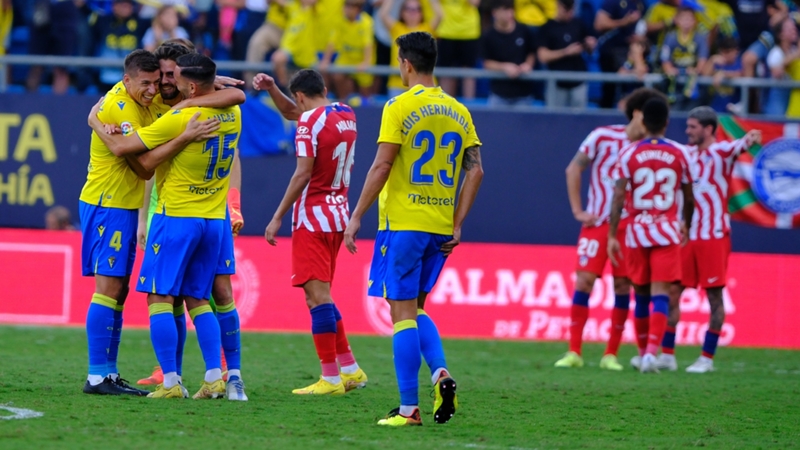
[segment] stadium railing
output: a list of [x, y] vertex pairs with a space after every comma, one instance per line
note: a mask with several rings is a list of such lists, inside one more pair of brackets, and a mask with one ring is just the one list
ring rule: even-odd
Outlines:
[[[634, 75], [591, 72], [567, 72], [540, 70], [523, 75], [519, 79], [544, 82], [546, 87], [546, 96], [554, 94], [557, 81], [573, 81], [623, 84], [641, 84], [648, 87], [655, 87], [665, 82], [665, 77], [660, 74], [649, 74], [641, 78]], [[8, 90], [8, 66], [84, 67], [97, 68], [120, 68], [124, 60], [104, 58], [20, 55], [0, 55], [0, 94]], [[741, 88], [741, 115], [746, 116], [749, 109], [750, 89], [775, 88], [800, 89], [800, 82], [789, 80], [777, 80], [762, 78], [740, 78], [723, 81], [722, 85]], [[436, 74], [440, 77], [493, 79], [509, 78], [504, 73], [482, 69], [436, 68]], [[269, 63], [250, 63], [242, 61], [217, 61], [218, 69], [228, 71], [269, 71], [273, 66]], [[354, 66], [331, 66], [327, 71], [331, 73], [366, 73], [376, 75], [390, 75], [398, 73], [396, 69], [389, 66], [373, 66], [360, 71]], [[699, 86], [712, 86], [714, 81], [712, 77], [697, 77], [696, 82]], [[546, 109], [550, 102], [545, 102]], [[677, 81], [688, 81], [684, 78]]]

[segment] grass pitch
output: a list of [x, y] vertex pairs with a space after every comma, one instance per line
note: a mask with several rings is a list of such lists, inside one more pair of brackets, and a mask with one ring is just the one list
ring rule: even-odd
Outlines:
[[[371, 379], [368, 388], [332, 398], [292, 396], [291, 389], [315, 382], [319, 370], [310, 335], [243, 334], [244, 377], [250, 399], [249, 403], [89, 396], [81, 393], [87, 361], [84, 330], [71, 328], [0, 327], [0, 405], [43, 411], [44, 417], [21, 420], [0, 420], [0, 448], [225, 449], [231, 448], [324, 449], [456, 448], [497, 449], [558, 448], [673, 448], [699, 446], [719, 448], [800, 448], [800, 352], [748, 349], [720, 349], [715, 373], [694, 376], [681, 371], [699, 354], [697, 348], [679, 348], [680, 372], [646, 376], [630, 370], [615, 374], [597, 369], [602, 346], [586, 346], [586, 368], [559, 371], [551, 366], [566, 349], [566, 344], [445, 340], [448, 362], [459, 384], [460, 410], [448, 425], [433, 424], [427, 369], [421, 371], [421, 405], [425, 427], [386, 430], [374, 423], [398, 403], [389, 338], [351, 337], [351, 343], [358, 360]], [[125, 330], [120, 355], [122, 376], [134, 381], [149, 374], [155, 361], [146, 330]], [[197, 390], [204, 370], [196, 340], [190, 333], [184, 366], [184, 380], [191, 393]], [[636, 350], [628, 345], [620, 353], [626, 363]], [[0, 418], [11, 414], [0, 409]]]

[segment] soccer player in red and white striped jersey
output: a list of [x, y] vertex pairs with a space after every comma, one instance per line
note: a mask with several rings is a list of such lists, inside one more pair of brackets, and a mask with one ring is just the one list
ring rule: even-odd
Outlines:
[[[695, 210], [689, 233], [690, 241], [682, 250], [682, 274], [680, 291], [687, 287], [705, 288], [710, 306], [710, 318], [703, 345], [702, 354], [696, 362], [687, 368], [687, 372], [700, 373], [713, 371], [713, 359], [725, 316], [723, 300], [723, 289], [726, 284], [728, 260], [731, 247], [730, 238], [730, 220], [727, 207], [730, 180], [736, 158], [755, 144], [761, 144], [761, 131], [753, 130], [740, 139], [733, 141], [717, 142], [715, 138], [718, 121], [716, 113], [710, 107], [699, 107], [690, 111], [686, 127], [694, 181], [693, 190], [695, 201]], [[670, 303], [670, 319], [662, 345], [662, 353], [658, 359], [658, 368], [677, 370], [677, 364], [674, 356], [675, 330], [680, 315], [678, 294]]]
[[[629, 217], [625, 235], [626, 249], [624, 256], [626, 267], [637, 297], [637, 304], [653, 302], [653, 311], [649, 320], [648, 343], [640, 367], [641, 373], [656, 372], [656, 353], [661, 343], [667, 325], [670, 285], [681, 278], [681, 244], [688, 240], [687, 222], [691, 222], [694, 206], [692, 190], [692, 178], [688, 152], [684, 147], [663, 137], [668, 121], [669, 109], [664, 99], [650, 99], [643, 107], [643, 120], [648, 136], [623, 150], [618, 163], [620, 179], [616, 183], [612, 204], [608, 240], [608, 254], [613, 264], [617, 265], [623, 253], [617, 234], [624, 203]], [[683, 193], [683, 222], [679, 221], [679, 195]]]
[[[625, 100], [625, 112], [629, 123], [625, 125], [616, 125], [600, 127], [591, 132], [583, 142], [566, 170], [567, 185], [570, 203], [575, 218], [583, 225], [578, 239], [575, 289], [571, 311], [569, 352], [556, 363], [555, 367], [583, 367], [581, 353], [583, 331], [589, 315], [589, 298], [596, 279], [602, 275], [608, 258], [606, 253], [611, 201], [614, 190], [614, 179], [613, 172], [618, 159], [619, 151], [633, 141], [641, 139], [646, 134], [642, 122], [642, 106], [652, 98], [666, 98], [655, 89], [641, 88], [630, 94]], [[613, 267], [615, 298], [615, 306], [612, 312], [608, 344], [599, 368], [618, 371], [624, 369], [617, 360], [617, 354], [629, 311], [630, 295], [630, 284], [623, 262]], [[583, 209], [581, 197], [581, 173], [590, 167], [590, 176], [587, 207]], [[624, 228], [619, 231], [619, 239], [624, 243]], [[645, 322], [649, 314], [645, 305]]]
[[322, 373], [319, 381], [307, 387], [293, 390], [294, 394], [339, 395], [367, 384], [367, 376], [355, 361], [346, 337], [341, 316], [331, 297], [331, 285], [334, 275], [337, 257], [349, 219], [348, 192], [357, 136], [356, 119], [353, 109], [347, 105], [329, 102], [322, 77], [317, 71], [305, 69], [298, 72], [292, 77], [289, 85], [294, 101], [285, 96], [276, 86], [272, 77], [259, 73], [252, 82], [257, 89], [267, 90], [285, 118], [298, 121], [295, 141], [297, 158], [297, 167], [284, 196], [265, 232], [265, 238], [273, 246], [277, 244], [275, 237], [280, 229], [283, 217], [293, 205], [292, 236], [292, 285], [303, 288], [312, 319], [312, 331]]

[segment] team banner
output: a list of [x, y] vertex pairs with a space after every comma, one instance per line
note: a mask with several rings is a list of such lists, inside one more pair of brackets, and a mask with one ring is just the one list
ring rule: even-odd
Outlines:
[[[571, 296], [574, 283], [575, 247], [467, 243], [459, 246], [447, 263], [436, 286], [429, 296], [426, 308], [444, 337], [560, 341], [569, 339]], [[94, 287], [94, 280], [80, 276], [80, 233], [0, 229], [0, 285], [4, 289], [0, 307], [0, 323], [83, 326]], [[800, 256], [733, 253], [730, 260], [730, 277], [724, 295], [726, 318], [720, 341], [722, 345], [800, 349], [800, 337], [794, 326], [800, 310], [795, 294], [800, 290]], [[260, 237], [239, 237], [236, 241], [237, 273], [233, 278], [233, 287], [243, 331], [308, 332], [310, 321], [302, 290], [291, 287], [290, 239], [280, 239], [277, 247], [270, 247]], [[384, 299], [367, 297], [368, 271], [373, 242], [361, 240], [358, 255], [353, 256], [343, 250], [339, 257], [333, 297], [344, 315], [349, 333], [391, 335], [392, 326], [388, 307]], [[700, 345], [709, 319], [707, 300], [702, 292], [688, 289], [681, 299], [682, 320], [677, 330], [678, 345]], [[614, 294], [612, 277], [608, 274], [597, 282], [590, 301], [591, 315], [584, 332], [586, 341], [601, 342], [608, 338]], [[147, 327], [149, 323], [145, 295], [134, 290], [141, 258], [140, 252], [124, 313], [126, 327]], [[626, 342], [634, 342], [632, 323], [629, 319], [623, 338]]]
[[773, 228], [793, 228], [800, 227], [800, 124], [757, 121], [723, 115], [720, 119], [720, 126], [718, 132], [720, 139], [739, 139], [752, 129], [760, 129], [763, 133], [763, 144], [752, 148], [737, 159], [730, 188], [729, 210], [733, 219]]

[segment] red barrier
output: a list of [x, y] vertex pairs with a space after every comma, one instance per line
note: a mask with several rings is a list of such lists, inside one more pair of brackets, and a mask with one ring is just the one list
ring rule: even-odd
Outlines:
[[[443, 336], [535, 340], [564, 340], [569, 338], [569, 313], [574, 276], [574, 247], [491, 244], [461, 244], [447, 264], [434, 290], [429, 296], [426, 309], [435, 320]], [[0, 323], [82, 325], [94, 286], [93, 279], [80, 276], [80, 234], [76, 232], [54, 232], [0, 229]], [[792, 330], [793, 318], [800, 316], [796, 293], [800, 291], [800, 256], [749, 254], [732, 254], [730, 264], [730, 279], [725, 294], [727, 320], [720, 341], [722, 345], [800, 348], [800, 336]], [[243, 329], [254, 331], [308, 331], [310, 322], [301, 290], [290, 287], [290, 241], [282, 238], [274, 249], [258, 237], [241, 237], [236, 239], [237, 275], [233, 278], [235, 295]], [[348, 332], [364, 334], [390, 334], [392, 329], [387, 306], [383, 300], [365, 296], [372, 241], [359, 241], [360, 251], [355, 257], [343, 251], [339, 258], [333, 295], [347, 322]], [[704, 294], [688, 289], [681, 300], [682, 320], [677, 332], [677, 344], [701, 344], [706, 327], [708, 308]], [[612, 279], [607, 275], [596, 286], [590, 301], [591, 316], [584, 331], [587, 341], [607, 340], [614, 298]], [[147, 327], [148, 317], [144, 294], [131, 291], [125, 312], [125, 326]], [[627, 342], [633, 342], [632, 324], [629, 320], [624, 337]]]

